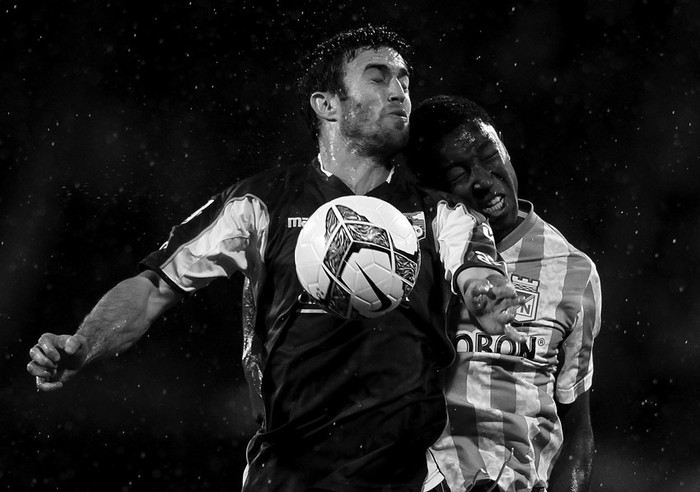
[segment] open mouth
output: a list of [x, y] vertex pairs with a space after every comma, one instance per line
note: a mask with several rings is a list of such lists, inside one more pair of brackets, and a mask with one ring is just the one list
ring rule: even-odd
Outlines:
[[487, 202], [482, 208], [483, 213], [491, 215], [495, 215], [501, 212], [505, 207], [506, 203], [505, 198], [501, 195], [497, 195]]

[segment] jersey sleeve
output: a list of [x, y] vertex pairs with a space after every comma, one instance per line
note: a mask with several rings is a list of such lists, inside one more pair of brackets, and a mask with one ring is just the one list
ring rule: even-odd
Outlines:
[[571, 332], [565, 340], [562, 347], [563, 353], [563, 359], [556, 383], [556, 399], [560, 402], [566, 404], [573, 403], [578, 396], [591, 388], [593, 376], [593, 343], [600, 330], [601, 324], [601, 291], [600, 280], [595, 265], [591, 264], [591, 272], [582, 294], [580, 308], [574, 322]]
[[213, 198], [181, 224], [173, 228], [167, 241], [158, 251], [152, 253], [141, 262], [142, 267], [154, 270], [160, 274], [162, 278], [178, 291], [191, 292], [206, 286], [216, 278], [229, 277], [238, 270], [246, 274], [257, 266], [262, 260], [267, 234], [269, 216], [265, 204], [255, 196], [250, 194], [236, 195], [235, 191], [221, 193]]
[[438, 202], [433, 228], [438, 251], [445, 270], [445, 277], [452, 287], [453, 292], [459, 292], [455, 283], [459, 273], [466, 268], [477, 267], [491, 268], [505, 275], [506, 271], [505, 262], [500, 258], [495, 245], [492, 231], [487, 221], [480, 216], [471, 212], [462, 204], [450, 204], [445, 200]]

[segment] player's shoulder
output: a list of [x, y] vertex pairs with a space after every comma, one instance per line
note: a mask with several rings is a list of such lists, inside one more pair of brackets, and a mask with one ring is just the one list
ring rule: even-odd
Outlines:
[[244, 178], [225, 189], [222, 193], [227, 199], [242, 196], [250, 195], [255, 196], [264, 201], [267, 201], [276, 197], [279, 198], [283, 192], [294, 188], [295, 184], [304, 182], [308, 168], [307, 164], [295, 162], [290, 164], [277, 166], [263, 170], [251, 176]]
[[303, 180], [308, 167], [305, 163], [290, 163], [292, 164], [281, 165], [266, 169], [243, 179], [236, 183], [230, 188], [248, 188], [252, 189], [261, 188], [265, 189], [269, 188], [273, 189], [281, 183], [287, 183], [293, 181]]
[[[594, 262], [590, 256], [569, 241], [560, 230], [550, 223], [540, 218], [544, 225], [545, 236], [548, 241], [560, 243], [561, 249], [565, 249], [568, 251], [569, 263], [573, 263], [590, 270], [593, 274], [597, 275], [596, 267]], [[550, 246], [550, 249], [555, 249]]]

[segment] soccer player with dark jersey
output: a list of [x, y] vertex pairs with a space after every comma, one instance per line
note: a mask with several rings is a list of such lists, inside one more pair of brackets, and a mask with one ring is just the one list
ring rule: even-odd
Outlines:
[[[244, 368], [256, 402], [260, 403], [261, 427], [249, 443], [244, 491], [301, 490], [357, 491], [368, 490], [420, 491], [426, 473], [425, 450], [441, 435], [446, 415], [440, 375], [455, 355], [444, 331], [444, 310], [451, 291], [460, 293], [480, 324], [494, 334], [504, 332], [521, 300], [503, 274], [505, 267], [497, 256], [488, 225], [460, 203], [450, 203], [445, 196], [420, 188], [402, 169], [391, 165], [392, 158], [406, 146], [411, 108], [406, 45], [397, 35], [383, 28], [364, 28], [339, 34], [319, 46], [306, 60], [300, 84], [311, 129], [318, 143], [318, 156], [306, 164], [273, 169], [246, 179], [213, 197], [205, 206], [173, 230], [164, 246], [143, 260], [144, 272], [117, 285], [102, 298], [74, 335], [44, 334], [31, 350], [28, 368], [40, 390], [57, 389], [89, 362], [123, 351], [143, 336], [154, 319], [187, 294], [207, 286], [212, 280], [243, 271], [247, 280]], [[297, 279], [294, 261], [295, 244], [304, 221], [321, 205], [340, 196], [369, 195], [393, 204], [411, 220], [419, 236], [422, 261], [415, 287], [398, 308], [378, 318], [340, 319], [312, 304]]]
[[412, 114], [410, 143], [407, 152], [411, 168], [430, 186], [452, 192], [487, 217], [494, 232], [498, 250], [507, 264], [509, 278], [527, 300], [518, 310], [514, 323], [525, 337], [520, 343], [484, 332], [474, 324], [465, 308], [453, 310], [448, 321], [457, 358], [446, 384], [449, 425], [427, 455], [430, 471], [426, 484], [427, 489], [446, 480], [451, 490], [511, 492], [555, 490], [588, 491], [592, 469], [593, 435], [590, 419], [589, 396], [593, 373], [592, 347], [601, 324], [601, 293], [599, 276], [591, 259], [569, 243], [559, 231], [537, 215], [531, 202], [517, 199], [517, 178], [506, 149], [486, 111], [465, 97], [437, 96], [422, 102]]

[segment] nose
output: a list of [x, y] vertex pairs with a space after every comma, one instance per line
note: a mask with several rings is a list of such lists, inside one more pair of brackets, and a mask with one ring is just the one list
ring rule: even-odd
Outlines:
[[475, 166], [472, 173], [472, 192], [475, 197], [479, 199], [487, 196], [493, 184], [493, 176], [490, 171], [487, 170], [480, 166]]
[[407, 96], [407, 92], [403, 86], [397, 78], [393, 78], [389, 85], [388, 96], [390, 101], [394, 101], [403, 102]]

